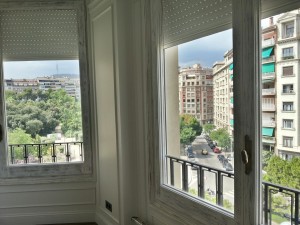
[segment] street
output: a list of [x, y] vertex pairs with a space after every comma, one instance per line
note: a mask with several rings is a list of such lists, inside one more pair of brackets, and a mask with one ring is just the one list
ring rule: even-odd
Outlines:
[[[194, 162], [206, 166], [218, 169], [218, 170], [225, 171], [222, 165], [217, 156], [225, 153], [219, 153], [221, 154], [214, 153], [203, 136], [198, 136], [192, 144], [193, 151], [195, 154], [195, 159], [191, 160]], [[228, 201], [234, 205], [234, 179], [223, 176], [223, 199]], [[213, 196], [216, 192], [217, 180], [217, 175], [213, 172], [205, 171], [204, 174], [205, 180], [204, 184], [204, 188], [207, 192], [209, 189]], [[189, 188], [192, 189], [197, 190], [197, 182], [198, 184], [197, 175], [197, 170], [192, 170], [189, 166]], [[208, 151], [207, 155], [201, 155], [202, 148]], [[233, 165], [233, 159], [229, 162]], [[190, 160], [187, 158], [186, 156], [187, 160]]]

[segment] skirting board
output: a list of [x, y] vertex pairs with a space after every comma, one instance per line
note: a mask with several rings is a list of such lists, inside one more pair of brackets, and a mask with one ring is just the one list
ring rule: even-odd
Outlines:
[[81, 223], [89, 221], [95, 221], [95, 211], [73, 211], [71, 212], [52, 212], [47, 214], [45, 213], [40, 213], [20, 214], [16, 214], [4, 215], [0, 216], [0, 224], [3, 225], [27, 225], [48, 224], [54, 224], [75, 223]]

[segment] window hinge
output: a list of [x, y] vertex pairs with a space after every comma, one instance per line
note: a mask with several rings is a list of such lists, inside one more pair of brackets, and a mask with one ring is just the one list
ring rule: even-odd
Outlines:
[[245, 166], [245, 173], [248, 174], [251, 172], [251, 153], [252, 143], [248, 135], [246, 135], [245, 138], [245, 147], [241, 152], [241, 154], [242, 160]]

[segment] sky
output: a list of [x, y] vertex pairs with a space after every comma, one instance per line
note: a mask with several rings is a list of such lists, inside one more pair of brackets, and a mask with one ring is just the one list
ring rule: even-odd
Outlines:
[[79, 65], [78, 60], [52, 60], [50, 61], [18, 61], [4, 62], [4, 75], [5, 79], [21, 79], [25, 78], [29, 79], [38, 77], [39, 76], [48, 76], [56, 74], [79, 74]]
[[[224, 61], [224, 53], [232, 48], [233, 43], [232, 42], [232, 29], [230, 29], [225, 31], [221, 32], [208, 36], [195, 40], [182, 44], [178, 46], [178, 51], [179, 67], [186, 67], [194, 65], [192, 64], [200, 63], [202, 67], [209, 67], [211, 68], [216, 61]], [[262, 28], [268, 27], [269, 22], [269, 18], [267, 18], [262, 20], [261, 24]], [[278, 16], [274, 16], [274, 22], [276, 22]]]

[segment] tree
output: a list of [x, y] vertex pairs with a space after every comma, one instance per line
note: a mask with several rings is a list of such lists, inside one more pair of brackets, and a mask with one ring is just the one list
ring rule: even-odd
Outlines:
[[32, 138], [35, 138], [36, 136], [42, 128], [43, 127], [43, 123], [39, 120], [35, 119], [31, 120], [30, 119], [27, 123], [26, 121], [26, 129], [27, 133], [30, 133]]
[[183, 144], [190, 144], [194, 140], [196, 136], [196, 132], [190, 127], [185, 127], [181, 130], [180, 135], [180, 142]]
[[180, 142], [183, 144], [189, 144], [192, 142], [193, 142], [197, 135], [200, 135], [202, 131], [202, 128], [199, 123], [195, 117], [191, 115], [183, 114], [180, 118]]
[[292, 187], [290, 188], [300, 189], [300, 159], [299, 157], [295, 157], [293, 158], [289, 161], [282, 159], [278, 156], [273, 155], [270, 159], [268, 164], [265, 168], [266, 173], [263, 178], [263, 179], [272, 183], [278, 184], [283, 186]]
[[218, 146], [226, 148], [230, 146], [231, 140], [230, 141], [230, 136], [227, 130], [223, 128], [219, 128], [219, 129], [212, 131], [210, 135], [211, 139], [217, 142], [218, 144]]
[[215, 125], [213, 124], [206, 124], [202, 126], [204, 127], [203, 128], [204, 132], [206, 132], [209, 136], [214, 129], [215, 129]]
[[34, 142], [35, 141], [31, 138], [30, 134], [28, 134], [23, 130], [19, 128], [16, 128], [15, 130], [8, 132], [8, 143], [11, 144], [33, 144]]

